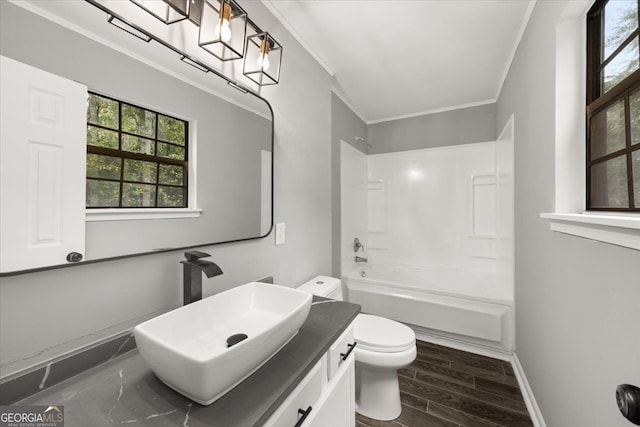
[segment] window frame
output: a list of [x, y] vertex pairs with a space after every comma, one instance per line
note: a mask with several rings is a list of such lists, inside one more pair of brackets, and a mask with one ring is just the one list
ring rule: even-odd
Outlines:
[[[113, 101], [118, 103], [118, 125], [117, 129], [87, 122], [87, 133], [90, 125], [96, 128], [118, 133], [118, 149], [90, 145], [87, 140], [87, 154], [93, 154], [119, 158], [121, 160], [119, 180], [90, 177], [86, 175], [85, 180], [91, 179], [100, 181], [119, 182], [118, 206], [87, 206], [85, 201], [85, 208], [88, 214], [109, 211], [120, 214], [128, 212], [132, 213], [139, 212], [170, 212], [191, 210], [189, 190], [190, 186], [190, 158], [191, 152], [190, 129], [191, 121], [162, 112], [94, 91], [88, 90], [88, 97], [93, 95]], [[155, 134], [153, 138], [128, 132], [122, 129], [122, 105], [141, 109], [155, 114]], [[157, 153], [158, 143], [168, 144], [184, 149], [184, 160], [175, 159], [153, 155], [122, 150], [122, 135], [128, 135], [153, 141], [154, 145], [154, 153]], [[155, 186], [154, 206], [122, 206], [123, 188], [124, 183], [151, 185]], [[124, 163], [126, 159], [150, 162], [157, 164], [155, 183], [124, 180]], [[184, 146], [168, 141], [164, 141], [158, 138], [159, 115], [183, 122], [185, 130], [184, 137]], [[183, 206], [158, 206], [159, 186], [183, 188]], [[159, 184], [160, 165], [183, 166], [183, 185]], [[97, 220], [103, 220], [103, 217], [96, 217]]]
[[[585, 158], [586, 180], [585, 202], [587, 211], [624, 212], [631, 213], [640, 212], [640, 207], [635, 207], [637, 202], [634, 198], [632, 153], [640, 149], [640, 144], [631, 145], [630, 94], [640, 89], [640, 69], [635, 71], [606, 92], [602, 94], [601, 73], [608, 64], [623, 50], [637, 38], [640, 40], [640, 0], [638, 0], [638, 27], [624, 39], [620, 45], [603, 61], [604, 51], [604, 26], [603, 13], [606, 6], [610, 0], [596, 0], [587, 14], [587, 36], [586, 103], [586, 154]], [[608, 207], [592, 207], [591, 202], [591, 170], [592, 166], [624, 155], [626, 159], [628, 203], [628, 208]], [[625, 114], [624, 118], [625, 126], [625, 147], [594, 159], [591, 158], [591, 122], [594, 116], [621, 101], [624, 102]]]

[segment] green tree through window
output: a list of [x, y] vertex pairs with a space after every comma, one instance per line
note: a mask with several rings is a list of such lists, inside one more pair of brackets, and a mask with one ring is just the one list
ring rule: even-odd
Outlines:
[[183, 120], [97, 94], [89, 93], [87, 113], [87, 183], [86, 208], [176, 208], [187, 207], [188, 159], [188, 123]]

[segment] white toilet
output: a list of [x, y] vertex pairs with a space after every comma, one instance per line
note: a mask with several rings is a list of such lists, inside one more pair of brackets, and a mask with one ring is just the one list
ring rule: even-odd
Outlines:
[[[372, 419], [383, 420], [391, 420], [397, 418], [401, 412], [400, 394], [398, 381], [397, 370], [408, 365], [414, 361], [417, 353], [415, 341], [415, 334], [412, 329], [398, 322], [381, 317], [365, 314], [359, 314], [354, 321], [354, 338], [357, 344], [354, 350], [356, 373], [356, 407], [357, 412]], [[298, 287], [315, 295], [338, 300], [343, 300], [341, 281], [335, 278], [324, 276], [318, 276]]]

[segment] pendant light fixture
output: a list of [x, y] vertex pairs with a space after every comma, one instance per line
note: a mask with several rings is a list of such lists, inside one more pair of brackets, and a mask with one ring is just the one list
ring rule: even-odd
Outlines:
[[130, 0], [134, 3], [161, 21], [166, 24], [170, 24], [181, 21], [188, 18], [190, 10], [192, 4], [192, 0], [165, 0], [161, 1], [155, 0]]
[[[199, 27], [196, 40], [188, 40], [192, 42], [197, 42], [198, 46], [221, 61], [230, 61], [244, 58], [243, 73], [246, 77], [261, 86], [277, 84], [279, 80], [282, 52], [282, 46], [267, 32], [262, 31], [247, 15], [246, 11], [234, 0], [129, 0], [165, 24], [173, 24], [187, 19]], [[195, 53], [187, 54], [173, 46], [171, 42], [133, 24], [126, 18], [122, 19], [110, 9], [97, 0], [86, 0], [109, 14], [111, 23], [127, 31], [148, 42], [153, 39], [171, 48], [181, 55], [181, 60], [205, 72], [212, 71], [219, 74], [215, 69], [210, 67], [207, 60]], [[139, 32], [141, 36], [117, 23], [121, 21]], [[251, 35], [247, 37], [247, 26]], [[190, 30], [184, 34], [194, 34]]]
[[206, 50], [220, 60], [224, 61], [240, 59], [244, 56], [245, 39], [247, 23], [247, 14], [234, 0], [204, 0], [201, 23], [199, 33], [199, 46]]
[[279, 79], [282, 51], [281, 45], [267, 32], [259, 32], [247, 38], [247, 47], [244, 61], [243, 74], [260, 86], [277, 84]]

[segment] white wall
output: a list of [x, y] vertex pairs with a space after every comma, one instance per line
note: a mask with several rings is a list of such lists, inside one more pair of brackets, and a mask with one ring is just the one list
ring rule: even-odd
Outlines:
[[[509, 283], [511, 292], [509, 299], [514, 300], [514, 172], [514, 133], [515, 121], [512, 115], [498, 137], [495, 150], [496, 154], [497, 206], [496, 229], [496, 272], [498, 280]], [[516, 342], [514, 337], [512, 342]]]
[[347, 274], [355, 268], [355, 264], [354, 240], [356, 236], [365, 247], [364, 252], [361, 248], [356, 254], [361, 257], [366, 257], [369, 252], [369, 247], [367, 239], [367, 193], [366, 189], [367, 181], [367, 155], [346, 142], [340, 141], [340, 188], [341, 234], [340, 238], [341, 270], [343, 275]]
[[[331, 135], [332, 156], [331, 169], [332, 191], [332, 275], [339, 278], [341, 274], [342, 255], [341, 246], [341, 151], [343, 141], [351, 145], [361, 151], [366, 152], [367, 127], [363, 120], [359, 117], [334, 93], [332, 93], [331, 120]], [[356, 137], [364, 138], [364, 141], [356, 140]]]
[[[550, 232], [548, 221], [539, 217], [540, 212], [553, 212], [556, 193], [555, 175], [557, 131], [556, 112], [556, 93], [564, 88], [556, 86], [556, 30], [567, 9], [577, 4], [572, 0], [537, 2], [497, 103], [497, 128], [502, 129], [511, 114], [515, 114], [515, 212], [516, 350], [548, 427], [629, 427], [630, 423], [619, 414], [614, 396], [616, 385], [623, 383], [640, 384], [640, 252], [633, 250], [571, 236]], [[574, 79], [578, 81], [583, 77], [577, 74]]]
[[[224, 271], [224, 275], [203, 281], [204, 293], [209, 295], [267, 275], [274, 275], [276, 283], [294, 287], [316, 274], [331, 274], [331, 145], [331, 83], [328, 75], [278, 22], [260, 2], [245, 2], [243, 6], [252, 18], [273, 35], [285, 47], [280, 84], [262, 90], [262, 95], [270, 101], [275, 113], [275, 189], [275, 222], [286, 222], [286, 245], [274, 246], [273, 235], [261, 240], [203, 248]], [[5, 377], [21, 369], [127, 329], [144, 319], [181, 304], [182, 281], [180, 260], [183, 256], [179, 252], [133, 258], [123, 260], [3, 278], [0, 284], [0, 377]], [[123, 239], [136, 238], [128, 234]]]

